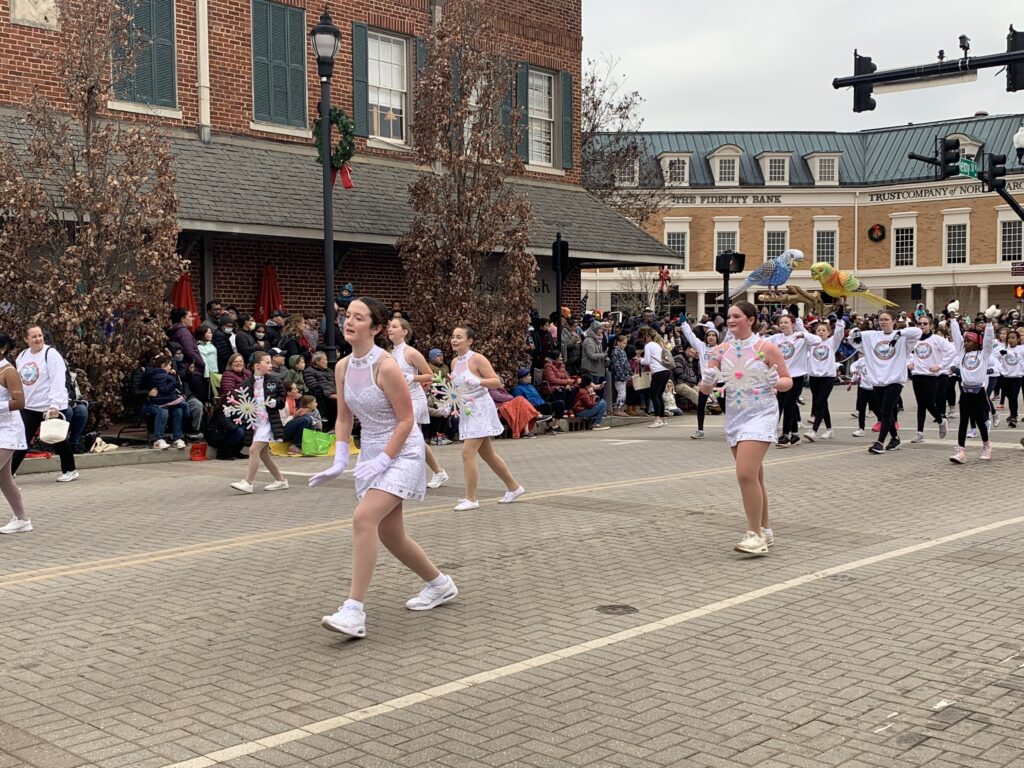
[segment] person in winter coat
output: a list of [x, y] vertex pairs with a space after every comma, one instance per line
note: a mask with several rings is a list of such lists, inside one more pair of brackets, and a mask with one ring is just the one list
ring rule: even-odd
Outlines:
[[248, 361], [253, 353], [259, 349], [253, 334], [256, 329], [256, 323], [249, 314], [243, 313], [238, 317], [238, 323], [235, 327], [235, 334], [234, 338], [235, 350], [241, 355], [244, 362]]
[[243, 427], [234, 423], [224, 411], [224, 405], [222, 402], [213, 412], [204, 431], [204, 438], [209, 445], [216, 449], [216, 460], [231, 460], [248, 458], [242, 453], [244, 442], [245, 431]]
[[207, 325], [202, 324], [195, 333], [196, 343], [205, 363], [204, 378], [208, 383], [211, 372], [217, 372], [221, 370], [218, 364], [218, 358], [217, 349], [213, 342], [213, 338], [215, 331]]
[[337, 400], [335, 376], [333, 371], [329, 368], [327, 354], [321, 350], [313, 354], [310, 366], [306, 367], [303, 373], [303, 378], [307, 391], [317, 399], [317, 407], [323, 416], [326, 423], [333, 424], [337, 415]]
[[199, 350], [191, 329], [194, 322], [192, 311], [177, 306], [170, 312], [171, 327], [168, 334], [169, 341], [180, 345], [183, 355], [183, 361], [188, 372], [189, 385], [193, 392], [204, 392], [205, 363]]
[[217, 358], [218, 372], [223, 372], [229, 357], [235, 353], [233, 341], [235, 322], [229, 314], [225, 314], [220, 319], [220, 324], [218, 329], [213, 333], [213, 343], [217, 351]]
[[597, 386], [605, 381], [608, 362], [608, 354], [603, 350], [604, 332], [603, 327], [599, 321], [593, 320], [584, 336], [582, 347], [582, 353], [581, 370], [584, 375], [588, 375]]
[[283, 373], [282, 379], [286, 389], [290, 389], [293, 384], [298, 388], [300, 394], [307, 394], [307, 389], [304, 380], [304, 372], [306, 368], [306, 364], [305, 360], [301, 354], [296, 354], [288, 358], [288, 367]]
[[621, 334], [613, 337], [610, 352], [611, 359], [610, 368], [616, 394], [612, 415], [621, 417], [628, 416], [624, 409], [627, 395], [627, 385], [631, 381], [632, 373], [630, 369], [625, 349], [629, 339], [628, 335]]
[[163, 451], [171, 446], [162, 438], [168, 422], [171, 421], [172, 439], [175, 448], [181, 450], [185, 448], [183, 434], [185, 419], [190, 417], [190, 412], [183, 395], [178, 386], [178, 380], [172, 371], [171, 361], [165, 356], [159, 355], [153, 361], [153, 367], [147, 369], [144, 375], [148, 392], [148, 400], [142, 409], [143, 415], [154, 416], [154, 428], [151, 436], [152, 448]]
[[223, 400], [231, 393], [237, 389], [248, 379], [252, 376], [252, 372], [245, 367], [241, 353], [236, 353], [229, 358], [224, 372], [222, 377], [220, 389], [220, 396]]
[[607, 403], [603, 400], [598, 399], [594, 390], [594, 383], [585, 375], [580, 381], [574, 397], [573, 411], [577, 417], [583, 419], [592, 418], [594, 422], [593, 429], [598, 431], [610, 428], [601, 424], [607, 408]]

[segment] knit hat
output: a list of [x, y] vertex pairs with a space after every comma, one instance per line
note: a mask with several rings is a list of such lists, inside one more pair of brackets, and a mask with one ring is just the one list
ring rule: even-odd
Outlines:
[[295, 370], [297, 366], [297, 362], [302, 359], [303, 359], [303, 355], [296, 354], [288, 358], [288, 368]]
[[529, 368], [525, 367], [520, 367], [518, 370], [518, 378], [522, 378], [530, 376], [531, 372]]
[[428, 360], [432, 360], [443, 357], [443, 353], [441, 349], [437, 348], [431, 348], [428, 353]]
[[601, 330], [602, 326], [601, 322], [595, 320], [590, 323], [589, 330], [596, 332]]

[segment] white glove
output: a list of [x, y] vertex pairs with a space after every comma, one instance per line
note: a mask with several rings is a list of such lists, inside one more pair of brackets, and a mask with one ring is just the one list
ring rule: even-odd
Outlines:
[[718, 381], [720, 373], [719, 369], [708, 366], [702, 375], [701, 382], [704, 385], [708, 387], [713, 387]]
[[358, 480], [365, 481], [370, 480], [383, 473], [394, 463], [394, 460], [383, 451], [373, 458], [367, 461], [358, 463], [354, 471], [354, 475]]
[[277, 405], [276, 400], [272, 398], [264, 400], [265, 407], [269, 409], [274, 409]]
[[414, 383], [416, 374], [410, 373], [404, 373], [404, 377], [407, 383], [410, 384]]
[[330, 468], [314, 475], [309, 479], [308, 484], [311, 487], [316, 487], [322, 483], [340, 476], [346, 468], [349, 462], [349, 448], [348, 444], [339, 441], [335, 443], [335, 453], [334, 462]]
[[777, 369], [777, 365], [773, 364], [769, 369], [765, 378], [765, 382], [769, 387], [774, 388], [779, 383], [780, 377], [779, 373]]
[[481, 379], [469, 372], [463, 373], [462, 379], [463, 383], [470, 387], [477, 387], [481, 385]]

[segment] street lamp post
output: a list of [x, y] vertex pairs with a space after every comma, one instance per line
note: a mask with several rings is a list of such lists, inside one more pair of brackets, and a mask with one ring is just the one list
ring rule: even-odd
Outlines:
[[336, 338], [336, 320], [334, 308], [334, 282], [333, 189], [331, 155], [332, 151], [330, 114], [331, 110], [330, 85], [335, 59], [340, 46], [341, 31], [334, 25], [326, 6], [318, 24], [310, 30], [310, 40], [316, 59], [321, 88], [319, 109], [320, 129], [322, 141], [323, 199], [323, 231], [325, 290], [325, 339], [324, 344], [329, 363], [332, 367], [337, 360]]

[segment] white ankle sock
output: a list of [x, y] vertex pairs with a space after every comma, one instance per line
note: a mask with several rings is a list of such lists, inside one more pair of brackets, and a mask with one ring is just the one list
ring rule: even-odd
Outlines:
[[448, 578], [443, 572], [439, 572], [439, 575], [434, 579], [427, 582], [427, 585], [431, 587], [439, 587], [447, 583]]
[[364, 611], [364, 606], [363, 602], [358, 601], [351, 599], [346, 599], [342, 606], [343, 609], [348, 608], [355, 609], [360, 611]]

